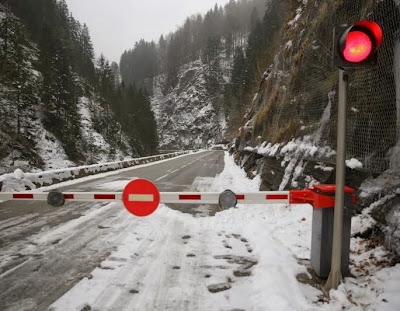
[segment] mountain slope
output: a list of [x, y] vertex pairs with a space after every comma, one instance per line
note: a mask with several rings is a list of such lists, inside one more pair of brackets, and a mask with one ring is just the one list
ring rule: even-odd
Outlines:
[[[223, 7], [216, 5], [204, 15], [197, 14], [187, 18], [183, 24], [175, 31], [165, 36], [161, 35], [158, 43], [142, 40], [136, 43], [133, 49], [125, 51], [121, 57], [120, 65], [121, 75], [124, 82], [143, 86], [152, 96], [152, 106], [158, 123], [158, 135], [160, 148], [181, 148], [194, 147], [197, 141], [197, 146], [206, 146], [226, 139], [226, 135], [232, 132], [229, 128], [236, 126], [232, 120], [237, 121], [243, 107], [237, 98], [231, 98], [226, 94], [237, 93], [236, 88], [243, 89], [243, 84], [239, 87], [233, 82], [238, 80], [234, 75], [237, 68], [241, 64], [234, 64], [238, 54], [242, 54], [246, 47], [249, 31], [258, 24], [265, 11], [266, 0], [232, 0]], [[253, 76], [254, 71], [249, 69], [249, 76]]]
[[80, 164], [122, 159], [129, 156], [144, 155], [155, 152], [156, 146], [155, 121], [150, 109], [148, 94], [134, 86], [121, 84], [109, 62], [102, 56], [95, 63], [93, 50], [87, 25], [82, 25], [72, 17], [64, 0], [57, 1], [47, 0], [16, 0], [11, 2], [4, 1], [0, 5], [0, 69], [2, 73], [0, 80], [0, 173], [8, 172], [20, 168], [26, 170], [51, 169]]
[[[154, 95], [152, 99], [153, 110], [156, 116], [159, 139], [159, 145], [160, 149], [192, 148], [214, 144], [223, 140], [226, 128], [225, 112], [219, 107], [222, 96], [210, 94], [207, 88], [206, 74], [207, 68], [200, 60], [183, 65], [178, 74], [178, 82], [176, 87], [171, 90], [164, 96], [162, 93], [162, 84], [165, 79], [162, 75], [155, 79], [154, 90]], [[201, 140], [201, 143], [194, 140]]]

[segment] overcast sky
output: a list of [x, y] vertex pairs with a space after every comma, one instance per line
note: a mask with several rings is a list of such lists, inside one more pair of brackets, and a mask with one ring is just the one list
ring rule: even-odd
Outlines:
[[230, 0], [66, 0], [70, 10], [75, 18], [81, 22], [88, 25], [95, 50], [97, 56], [102, 53], [111, 61], [119, 62], [120, 57], [124, 50], [128, 49], [133, 47], [135, 42], [143, 38], [148, 41], [153, 40], [157, 42], [161, 34], [167, 34], [174, 30], [184, 22], [185, 18], [193, 14], [200, 13], [204, 14], [208, 10], [214, 7], [215, 3], [222, 5], [226, 4]]

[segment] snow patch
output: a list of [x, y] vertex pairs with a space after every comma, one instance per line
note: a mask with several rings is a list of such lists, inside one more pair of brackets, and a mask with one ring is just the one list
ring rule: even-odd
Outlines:
[[351, 160], [346, 160], [346, 166], [352, 169], [361, 169], [363, 166], [363, 164], [358, 160], [354, 158], [349, 159]]
[[76, 164], [69, 160], [61, 143], [54, 135], [46, 130], [41, 123], [38, 126], [38, 138], [36, 148], [38, 154], [41, 158], [45, 164], [43, 168], [45, 170], [49, 170], [62, 168], [66, 168], [76, 166]]
[[334, 167], [332, 167], [321, 165], [317, 165], [313, 167], [316, 169], [319, 169], [323, 171], [333, 171], [334, 169]]
[[279, 190], [284, 190], [289, 181], [292, 174], [294, 168], [298, 160], [298, 158], [294, 158], [292, 159], [291, 159], [287, 167], [286, 167], [283, 179], [279, 187]]

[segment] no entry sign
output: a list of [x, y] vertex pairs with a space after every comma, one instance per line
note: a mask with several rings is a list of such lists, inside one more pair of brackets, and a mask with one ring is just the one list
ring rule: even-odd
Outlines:
[[128, 184], [125, 188], [123, 192], [122, 199], [125, 206], [128, 211], [133, 214], [137, 216], [147, 216], [153, 213], [157, 208], [159, 204], [160, 200], [160, 196], [159, 192], [157, 188], [154, 184], [147, 180], [141, 179], [136, 179]]

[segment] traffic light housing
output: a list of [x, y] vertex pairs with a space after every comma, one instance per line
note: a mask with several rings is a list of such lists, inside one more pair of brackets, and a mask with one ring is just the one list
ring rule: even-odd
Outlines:
[[349, 27], [348, 25], [335, 27], [333, 45], [333, 55], [334, 65], [335, 65], [343, 69], [357, 68], [361, 68], [375, 65], [377, 62], [377, 52], [382, 42], [383, 36], [381, 27], [375, 22], [367, 20], [363, 20]]

